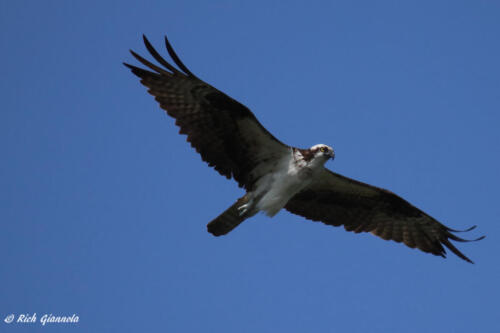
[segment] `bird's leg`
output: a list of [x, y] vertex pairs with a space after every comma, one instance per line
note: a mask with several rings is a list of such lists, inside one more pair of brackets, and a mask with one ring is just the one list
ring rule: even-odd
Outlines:
[[237, 208], [238, 210], [239, 216], [245, 216], [249, 215], [252, 211], [254, 207], [254, 198], [250, 198], [248, 202], [242, 205]]
[[238, 210], [239, 216], [244, 216], [247, 212], [249, 208], [249, 203], [247, 203], [243, 205], [239, 207], [238, 206]]

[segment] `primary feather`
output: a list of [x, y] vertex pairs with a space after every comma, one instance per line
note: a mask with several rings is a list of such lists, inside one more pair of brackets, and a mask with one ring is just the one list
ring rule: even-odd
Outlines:
[[149, 70], [126, 64], [148, 89], [168, 115], [174, 118], [181, 134], [187, 135], [187, 140], [207, 164], [227, 178], [233, 178], [248, 192], [218, 217], [208, 224], [208, 231], [217, 236], [227, 234], [245, 220], [262, 211], [272, 217], [283, 208], [312, 221], [320, 221], [328, 225], [343, 226], [347, 231], [371, 233], [386, 240], [393, 240], [428, 253], [445, 257], [445, 247], [464, 260], [473, 263], [449, 241], [469, 242], [454, 235], [457, 231], [447, 227], [392, 192], [350, 179], [325, 169], [325, 162], [334, 157], [333, 149], [323, 144], [313, 146], [308, 149], [300, 149], [283, 144], [264, 128], [248, 108], [195, 76], [181, 61], [165, 37], [166, 49], [177, 67], [164, 60], [144, 36], [144, 44], [151, 55], [162, 67], [154, 64], [132, 51], [132, 55]]

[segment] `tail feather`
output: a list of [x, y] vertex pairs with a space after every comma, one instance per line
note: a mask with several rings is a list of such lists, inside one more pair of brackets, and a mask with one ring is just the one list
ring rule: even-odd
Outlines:
[[215, 236], [219, 236], [224, 235], [228, 233], [249, 217], [251, 217], [246, 214], [241, 216], [237, 208], [249, 201], [246, 195], [239, 199], [230, 207], [207, 225], [207, 230]]

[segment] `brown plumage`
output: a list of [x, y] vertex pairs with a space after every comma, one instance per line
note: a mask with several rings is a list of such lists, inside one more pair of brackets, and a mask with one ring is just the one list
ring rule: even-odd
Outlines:
[[176, 125], [180, 127], [179, 134], [187, 134], [187, 140], [196, 151], [201, 155], [202, 159], [222, 175], [236, 180], [241, 187], [250, 190], [255, 182], [255, 176], [251, 173], [261, 161], [274, 159], [289, 148], [279, 141], [262, 126], [250, 110], [235, 100], [194, 76], [180, 60], [165, 37], [165, 43], [171, 57], [182, 71], [178, 70], [163, 59], [143, 35], [144, 42], [147, 48], [156, 60], [167, 69], [161, 68], [151, 63], [131, 50], [132, 55], [142, 63], [156, 72], [151, 72], [129, 64], [125, 64], [136, 75], [141, 78], [141, 82], [155, 98], [168, 115], [176, 119]]
[[[207, 225], [208, 231], [217, 236], [227, 234], [247, 218], [256, 213], [241, 213], [242, 205], [250, 205], [255, 200], [261, 200], [265, 193], [257, 189], [268, 175], [286, 175], [286, 171], [279, 169], [287, 158], [293, 163], [311, 162], [316, 159], [320, 149], [299, 149], [283, 144], [264, 128], [248, 108], [196, 77], [181, 61], [165, 37], [166, 48], [178, 69], [162, 58], [144, 36], [145, 46], [153, 57], [162, 67], [155, 65], [132, 51], [133, 56], [152, 71], [126, 64], [148, 89], [168, 115], [175, 118], [181, 134], [187, 134], [187, 140], [208, 164], [226, 178], [234, 178], [248, 193]], [[322, 172], [313, 181], [291, 196], [284, 208], [292, 213], [333, 226], [344, 226], [345, 230], [356, 232], [369, 232], [386, 240], [393, 240], [435, 255], [445, 256], [445, 246], [462, 259], [473, 263], [449, 241], [467, 242], [453, 234], [456, 230], [450, 229], [392, 192], [356, 181], [324, 169], [321, 163]], [[333, 151], [330, 147], [329, 157], [333, 158]], [[298, 155], [302, 162], [293, 161]], [[474, 227], [463, 231], [471, 231]]]
[[[337, 226], [344, 226], [345, 230], [357, 233], [362, 232], [369, 232], [386, 240], [392, 240], [403, 243], [412, 248], [417, 248], [423, 251], [444, 257], [446, 252], [442, 245], [444, 245], [461, 258], [471, 263], [473, 262], [457, 249], [449, 240], [464, 242], [470, 242], [452, 234], [451, 232], [459, 232], [445, 226], [392, 192], [350, 179], [330, 171], [325, 171], [319, 180], [293, 197], [284, 208], [293, 213], [314, 221], [320, 221], [328, 225]], [[469, 231], [475, 228], [474, 226], [464, 231]], [[472, 241], [482, 240], [483, 236]]]
[[244, 204], [248, 203], [248, 196], [245, 195], [239, 199], [231, 206], [225, 211], [213, 220], [207, 225], [207, 231], [215, 236], [219, 236], [224, 235], [228, 233], [235, 228], [246, 219], [248, 218], [248, 216], [239, 214], [238, 207]]

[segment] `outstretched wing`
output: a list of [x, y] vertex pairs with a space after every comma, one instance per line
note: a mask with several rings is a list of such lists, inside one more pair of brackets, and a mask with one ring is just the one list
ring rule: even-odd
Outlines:
[[[445, 226], [392, 192], [350, 179], [325, 169], [319, 179], [294, 196], [285, 207], [290, 212], [314, 221], [320, 221], [328, 225], [337, 226], [343, 225], [346, 231], [361, 232], [369, 232], [386, 240], [392, 240], [403, 243], [412, 248], [417, 248], [423, 251], [444, 257], [446, 253], [443, 245], [461, 258], [472, 263], [472, 261], [459, 251], [449, 240], [464, 242], [468, 241], [456, 236], [451, 232], [458, 232]], [[473, 230], [474, 226], [464, 231]], [[481, 240], [484, 236], [477, 239]]]
[[196, 77], [181, 61], [165, 36], [165, 42], [168, 53], [178, 68], [175, 67], [162, 58], [143, 35], [145, 46], [153, 57], [163, 68], [152, 63], [132, 51], [132, 56], [153, 71], [146, 70], [125, 63], [147, 88], [149, 93], [153, 95], [160, 105], [171, 117], [175, 118], [181, 134], [187, 134], [187, 139], [201, 156], [203, 160], [220, 173], [228, 178], [233, 177], [239, 185], [247, 190], [251, 190], [256, 181], [263, 175], [270, 171], [273, 163], [265, 163], [289, 154], [289, 147], [283, 144], [264, 128], [249, 109], [235, 100]]

